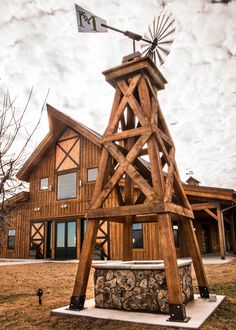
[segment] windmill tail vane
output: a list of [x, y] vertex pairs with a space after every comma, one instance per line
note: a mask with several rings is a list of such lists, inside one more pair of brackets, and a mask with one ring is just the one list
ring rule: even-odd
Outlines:
[[121, 30], [108, 25], [107, 24], [105, 20], [93, 14], [87, 10], [77, 5], [75, 5], [77, 18], [78, 27], [78, 31], [81, 32], [91, 32], [89, 33], [97, 32], [108, 32], [108, 29], [121, 33], [136, 41], [140, 41], [141, 40], [145, 41], [149, 43], [153, 43], [151, 41], [144, 38], [142, 36], [130, 31], [123, 31]]
[[87, 10], [75, 4], [76, 13], [78, 26], [78, 31], [81, 32], [89, 32], [87, 33], [96, 32], [108, 32], [107, 28], [102, 25], [102, 24], [106, 25], [106, 21], [103, 19], [93, 14]]
[[75, 4], [78, 28], [78, 32], [89, 33], [93, 33], [108, 32], [108, 29], [112, 30], [116, 32], [121, 33], [126, 36], [133, 40], [133, 49], [135, 52], [135, 41], [141, 41], [145, 42], [140, 46], [143, 48], [142, 55], [150, 57], [156, 64], [163, 65], [165, 57], [169, 54], [171, 45], [173, 41], [173, 35], [175, 31], [174, 19], [170, 13], [167, 14], [164, 9], [164, 12], [155, 19], [154, 18], [153, 24], [149, 26], [149, 30], [145, 35], [145, 37], [130, 31], [124, 31], [113, 27], [107, 24], [105, 20], [93, 14], [87, 10]]

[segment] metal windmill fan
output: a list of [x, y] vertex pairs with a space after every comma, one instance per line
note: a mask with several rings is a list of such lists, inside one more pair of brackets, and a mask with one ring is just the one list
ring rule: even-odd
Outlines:
[[78, 26], [78, 31], [87, 33], [90, 32], [96, 33], [103, 32], [107, 32], [109, 29], [123, 34], [133, 40], [133, 50], [135, 53], [135, 42], [143, 40], [141, 41], [145, 42], [140, 46], [143, 48], [142, 55], [150, 57], [154, 61], [157, 66], [163, 64], [164, 60], [170, 51], [170, 47], [173, 41], [173, 36], [175, 29], [175, 21], [171, 14], [164, 10], [164, 12], [155, 19], [154, 18], [153, 24], [149, 26], [149, 31], [143, 36], [130, 31], [123, 31], [119, 29], [113, 27], [107, 24], [105, 20], [93, 14], [87, 10], [75, 4]]
[[158, 66], [163, 64], [165, 59], [169, 53], [171, 45], [173, 42], [173, 37], [175, 30], [175, 21], [171, 13], [163, 13], [156, 18], [155, 18], [153, 22], [149, 27], [148, 32], [144, 36], [142, 40], [147, 39], [141, 45], [142, 51], [142, 55], [150, 57], [156, 64]]

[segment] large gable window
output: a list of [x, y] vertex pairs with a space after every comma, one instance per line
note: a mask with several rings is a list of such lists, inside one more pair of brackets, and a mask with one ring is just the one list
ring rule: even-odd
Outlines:
[[76, 172], [72, 172], [74, 173], [59, 174], [58, 176], [57, 187], [57, 198], [58, 200], [65, 199], [75, 198], [77, 194], [76, 183], [77, 180], [76, 179], [77, 177]]

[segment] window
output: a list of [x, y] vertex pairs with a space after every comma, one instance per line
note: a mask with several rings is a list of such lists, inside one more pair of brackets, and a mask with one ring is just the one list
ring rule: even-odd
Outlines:
[[87, 174], [87, 179], [88, 177], [87, 181], [89, 182], [94, 181], [96, 181], [98, 170], [98, 168], [89, 168]]
[[85, 218], [81, 218], [81, 241], [80, 239], [81, 246], [80, 246], [82, 250], [82, 246], [84, 239], [85, 235], [87, 226], [87, 219]]
[[76, 172], [72, 173], [70, 173], [58, 175], [57, 190], [57, 199], [59, 200], [64, 199], [75, 198], [76, 196]]
[[40, 181], [40, 190], [48, 190], [49, 186], [49, 182], [48, 177], [44, 177], [46, 178], [41, 178]]
[[76, 247], [76, 222], [68, 222], [67, 225], [67, 247]]
[[174, 243], [176, 248], [179, 248], [179, 227], [178, 222], [173, 222], [173, 229], [174, 239]]
[[14, 250], [15, 248], [15, 238], [16, 230], [14, 229], [9, 229], [8, 232], [7, 248], [7, 249]]
[[140, 223], [135, 224], [137, 223], [133, 224], [133, 248], [143, 248], [143, 225]]
[[57, 232], [56, 247], [64, 247], [65, 245], [65, 233], [66, 223], [62, 222], [63, 223], [58, 223], [57, 226]]

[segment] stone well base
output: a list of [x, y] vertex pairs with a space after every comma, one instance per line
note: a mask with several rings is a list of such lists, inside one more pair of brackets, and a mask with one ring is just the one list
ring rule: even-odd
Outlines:
[[[134, 261], [130, 262], [121, 262], [105, 264], [100, 264], [94, 265], [95, 271], [94, 277], [95, 297], [95, 307], [120, 310], [131, 311], [156, 312], [167, 313], [169, 312], [168, 300], [168, 294], [164, 266], [163, 261]], [[179, 272], [181, 280], [183, 299], [185, 304], [194, 299], [193, 292], [191, 272], [191, 262], [178, 261]]]

